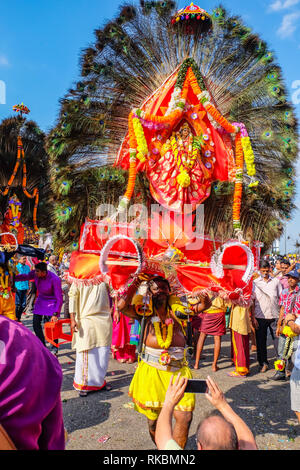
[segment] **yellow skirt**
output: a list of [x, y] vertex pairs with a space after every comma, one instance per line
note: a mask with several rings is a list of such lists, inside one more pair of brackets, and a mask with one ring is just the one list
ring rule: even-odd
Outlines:
[[0, 315], [2, 315], [10, 319], [15, 320], [16, 320], [15, 311], [15, 302], [13, 297], [12, 295], [7, 299], [3, 298], [3, 296], [0, 296]]
[[[159, 370], [143, 361], [140, 361], [129, 388], [129, 395], [132, 399], [134, 403], [136, 411], [137, 411], [145, 415], [149, 420], [157, 420], [159, 414], [164, 402], [166, 392], [172, 375], [176, 376], [180, 372], [182, 377], [192, 378], [192, 371], [186, 366], [185, 366], [175, 372]], [[195, 406], [195, 395], [191, 393], [186, 393], [182, 399], [175, 408], [175, 410], [182, 411], [193, 411]]]

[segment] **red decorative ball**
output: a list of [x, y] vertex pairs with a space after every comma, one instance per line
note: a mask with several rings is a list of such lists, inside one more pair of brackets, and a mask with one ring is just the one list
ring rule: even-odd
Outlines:
[[234, 292], [233, 292], [229, 294], [229, 299], [231, 300], [235, 300], [239, 299], [240, 295], [238, 293]]
[[219, 292], [220, 288], [217, 286], [213, 286], [209, 289], [213, 292]]

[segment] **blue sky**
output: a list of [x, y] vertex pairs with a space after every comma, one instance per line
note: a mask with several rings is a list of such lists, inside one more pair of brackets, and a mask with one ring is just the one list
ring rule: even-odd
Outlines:
[[[94, 42], [93, 31], [117, 13], [119, 5], [124, 2], [117, 0], [102, 1], [96, 0], [51, 0], [51, 2], [43, 2], [35, 0], [2, 0], [0, 14], [0, 120], [12, 114], [12, 106], [23, 101], [31, 110], [30, 118], [36, 121], [46, 133], [56, 121], [60, 99], [79, 77], [79, 59], [80, 51]], [[275, 53], [283, 70], [287, 87], [296, 107], [297, 114], [300, 120], [300, 0], [244, 0], [225, 0], [218, 2], [199, 0], [197, 4], [209, 12], [221, 2], [231, 13], [241, 15], [245, 22], [264, 38]], [[287, 236], [292, 238], [286, 242], [288, 250], [293, 250], [293, 243], [300, 233], [300, 219], [298, 210], [294, 215], [293, 220], [287, 224]], [[300, 165], [299, 163], [297, 204], [300, 208]], [[179, 8], [185, 6], [189, 1], [178, 1]], [[2, 94], [4, 82], [5, 86], [5, 105]], [[284, 236], [281, 242], [281, 251], [284, 251]]]

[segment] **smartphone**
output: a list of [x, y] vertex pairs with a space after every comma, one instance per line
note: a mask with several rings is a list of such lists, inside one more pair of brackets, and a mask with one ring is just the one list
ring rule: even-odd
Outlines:
[[206, 393], [208, 389], [207, 385], [206, 380], [194, 379], [189, 379], [187, 383], [187, 386], [185, 390], [185, 393]]

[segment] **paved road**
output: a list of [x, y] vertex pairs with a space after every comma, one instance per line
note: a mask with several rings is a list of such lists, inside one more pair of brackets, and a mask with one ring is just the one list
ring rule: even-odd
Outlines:
[[[62, 367], [64, 377], [61, 396], [63, 404], [65, 426], [69, 434], [67, 450], [117, 450], [155, 449], [147, 430], [146, 418], [133, 410], [131, 401], [128, 395], [128, 388], [137, 364], [120, 364], [111, 358], [109, 364], [107, 379], [112, 386], [112, 390], [92, 393], [85, 398], [79, 397], [77, 392], [72, 388], [75, 360], [75, 354], [68, 343], [59, 349], [59, 361]], [[228, 332], [223, 341], [220, 362], [220, 370], [214, 374], [211, 370], [211, 366], [213, 355], [213, 341], [209, 337], [204, 350], [204, 357], [200, 369], [194, 372], [194, 377], [204, 379], [209, 374], [215, 379], [224, 392], [226, 397], [233, 408], [247, 423], [254, 433], [259, 449], [264, 450], [300, 449], [300, 434], [294, 414], [290, 409], [289, 382], [275, 382], [270, 379], [274, 373], [274, 368], [264, 374], [258, 373], [258, 367], [255, 354], [251, 355], [251, 375], [246, 378], [232, 378], [227, 375], [232, 369], [230, 358], [230, 337]], [[213, 408], [204, 396], [199, 394], [196, 401], [196, 407], [187, 445], [187, 449], [195, 449], [195, 433], [199, 420]], [[267, 348], [271, 367], [275, 358], [272, 344]], [[31, 317], [26, 317], [24, 324], [31, 329]], [[110, 437], [106, 442], [101, 442], [101, 438]]]

